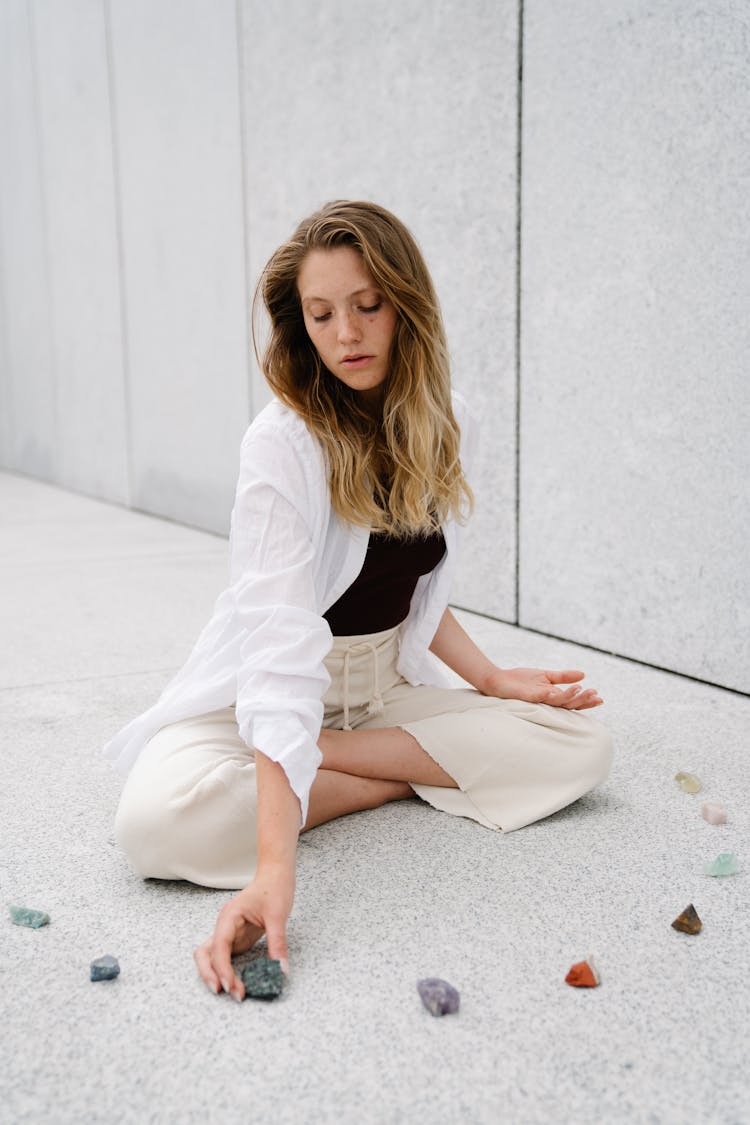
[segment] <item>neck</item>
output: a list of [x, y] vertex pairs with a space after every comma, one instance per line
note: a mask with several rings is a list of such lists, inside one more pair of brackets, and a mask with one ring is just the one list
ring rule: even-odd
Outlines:
[[378, 422], [382, 420], [383, 407], [385, 394], [383, 385], [359, 392], [358, 400], [369, 415]]

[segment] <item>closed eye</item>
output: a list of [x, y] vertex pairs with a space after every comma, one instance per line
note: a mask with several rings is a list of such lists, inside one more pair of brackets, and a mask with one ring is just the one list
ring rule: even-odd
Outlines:
[[[366, 314], [373, 314], [380, 310], [383, 301], [379, 301], [371, 306], [360, 306], [359, 311]], [[318, 316], [314, 315], [312, 317], [313, 321], [317, 323], [322, 323], [329, 319], [331, 315], [330, 312]]]

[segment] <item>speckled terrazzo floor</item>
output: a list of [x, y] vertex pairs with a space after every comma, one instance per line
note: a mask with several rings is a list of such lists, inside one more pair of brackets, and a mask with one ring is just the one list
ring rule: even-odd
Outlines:
[[[507, 837], [409, 800], [325, 825], [300, 840], [297, 896], [289, 930], [292, 979], [282, 999], [269, 1005], [213, 997], [198, 981], [191, 950], [210, 933], [226, 893], [183, 884], [139, 880], [113, 842], [112, 822], [122, 781], [98, 755], [106, 738], [151, 701], [184, 658], [225, 580], [227, 543], [219, 538], [77, 496], [10, 474], [0, 474], [0, 738], [1, 900], [48, 910], [53, 924], [36, 932], [2, 921], [0, 1122], [236, 1122], [321, 1123], [750, 1122], [748, 939], [750, 699], [462, 613], [463, 624], [499, 663], [582, 666], [607, 700], [599, 715], [616, 736], [616, 763], [608, 783], [566, 811]], [[443, 975], [462, 991], [459, 1015], [435, 1020], [420, 1005], [414, 981], [425, 975]], [[572, 990], [563, 981], [569, 965], [593, 951], [604, 979], [598, 990]], [[742, 870], [727, 880], [705, 878], [702, 865], [722, 851], [737, 851]], [[106, 952], [118, 955], [123, 972], [115, 982], [89, 983], [88, 962]], [[699, 937], [677, 934], [669, 923], [692, 900], [705, 923]], [[702, 798], [725, 801], [731, 822], [712, 828], [699, 816]], [[704, 794], [688, 797], [672, 780], [680, 768], [692, 768], [704, 779]]]

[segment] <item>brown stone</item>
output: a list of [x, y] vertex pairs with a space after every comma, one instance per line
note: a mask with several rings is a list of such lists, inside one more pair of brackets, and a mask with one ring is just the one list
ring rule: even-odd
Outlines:
[[679, 931], [693, 935], [699, 933], [702, 927], [702, 922], [691, 902], [685, 909], [672, 923], [672, 927]]

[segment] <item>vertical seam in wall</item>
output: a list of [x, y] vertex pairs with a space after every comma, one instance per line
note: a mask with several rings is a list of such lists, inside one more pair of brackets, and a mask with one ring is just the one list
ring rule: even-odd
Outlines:
[[254, 416], [253, 371], [251, 362], [252, 344], [251, 301], [249, 288], [250, 272], [250, 236], [248, 206], [248, 188], [246, 172], [247, 140], [245, 101], [244, 58], [244, 27], [242, 11], [243, 0], [236, 0], [235, 4], [238, 65], [238, 88], [240, 131], [241, 184], [242, 200], [245, 305], [244, 307], [245, 321], [244, 325], [246, 374], [249, 418]]
[[126, 503], [128, 507], [133, 507], [135, 498], [134, 492], [133, 441], [128, 311], [126, 290], [124, 241], [122, 225], [122, 207], [116, 95], [110, 0], [103, 0], [103, 9], [110, 123], [116, 248], [118, 267], [118, 287], [122, 357], [122, 394], [125, 425]]
[[[4, 236], [7, 219], [3, 218], [2, 202], [4, 193], [0, 189], [0, 359], [4, 376], [0, 381], [0, 425], [2, 432], [0, 439], [0, 465], [12, 471], [17, 468], [15, 444], [11, 444], [16, 430], [14, 419], [15, 403], [12, 391], [13, 373], [11, 369], [11, 358], [9, 334], [10, 324], [6, 290], [6, 272], [9, 268]], [[10, 105], [10, 99], [7, 95], [7, 87], [0, 86], [0, 98], [5, 97], [5, 104]], [[6, 170], [10, 167], [7, 151], [3, 151], [0, 155]], [[8, 139], [3, 129], [2, 140]]]
[[523, 60], [524, 0], [519, 0], [518, 17], [517, 96], [516, 177], [516, 279], [515, 368], [515, 535], [515, 625], [520, 623], [520, 585], [521, 565], [520, 561], [521, 479], [521, 314], [522, 246], [521, 219], [522, 215], [522, 136], [523, 114]]
[[[31, 69], [33, 108], [38, 171], [45, 284], [47, 308], [48, 352], [49, 371], [52, 378], [52, 398], [54, 423], [54, 447], [52, 459], [52, 482], [63, 483], [60, 478], [62, 438], [61, 429], [60, 395], [54, 334], [55, 325], [51, 271], [48, 204], [46, 186], [48, 181], [45, 172], [45, 168], [37, 58], [37, 42], [33, 0], [29, 0], [27, 8], [27, 20]], [[21, 464], [20, 471], [27, 472], [29, 467]]]
[[[11, 455], [11, 436], [15, 431], [14, 420], [12, 416], [14, 407], [13, 398], [10, 388], [12, 377], [10, 366], [10, 355], [8, 335], [9, 325], [8, 309], [6, 298], [5, 271], [7, 267], [7, 261], [4, 240], [4, 225], [0, 214], [0, 359], [5, 377], [0, 380], [0, 445], [0, 467], [12, 470], [15, 466], [15, 457]], [[6, 160], [5, 167], [9, 166]]]

